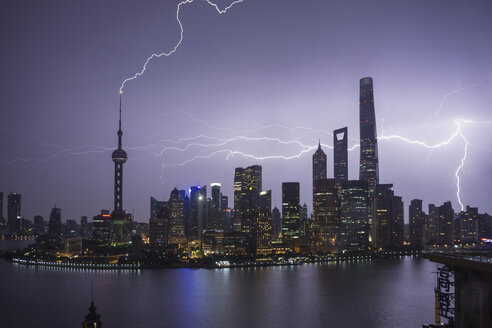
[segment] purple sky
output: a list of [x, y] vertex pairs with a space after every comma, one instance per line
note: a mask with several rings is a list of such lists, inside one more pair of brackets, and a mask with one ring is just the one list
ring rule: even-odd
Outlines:
[[[447, 141], [457, 129], [455, 118], [481, 122], [492, 121], [490, 98], [492, 90], [492, 1], [407, 1], [245, 0], [221, 15], [203, 0], [196, 0], [180, 9], [185, 38], [175, 54], [151, 61], [144, 75], [126, 84], [123, 97], [123, 144], [130, 158], [124, 168], [124, 208], [134, 212], [138, 221], [149, 219], [149, 196], [167, 200], [173, 188], [187, 189], [191, 185], [222, 182], [222, 191], [232, 199], [234, 167], [258, 164], [263, 165], [263, 188], [272, 190], [273, 205], [281, 206], [281, 182], [300, 181], [302, 202], [311, 203], [311, 159], [319, 138], [328, 157], [328, 176], [333, 177], [332, 130], [348, 125], [350, 146], [358, 144], [358, 85], [360, 77], [373, 76], [378, 136], [398, 136], [432, 145]], [[47, 1], [7, 0], [0, 3], [0, 191], [22, 193], [22, 214], [29, 219], [38, 214], [47, 217], [53, 204], [62, 208], [63, 219], [96, 215], [102, 208], [113, 209], [113, 164], [110, 158], [117, 141], [118, 88], [123, 80], [138, 72], [152, 52], [169, 52], [179, 40], [179, 26], [175, 18], [178, 1]], [[491, 123], [461, 123], [461, 132], [446, 145], [432, 149], [393, 138], [379, 140], [380, 182], [392, 184], [407, 206], [413, 198], [423, 199], [425, 204], [451, 200], [455, 211], [459, 210], [455, 173], [463, 158], [466, 138], [470, 146], [461, 172], [461, 202], [491, 213], [492, 150]], [[359, 148], [349, 152], [349, 179], [358, 179]], [[258, 159], [265, 156], [294, 157], [290, 159]], [[232, 1], [216, 0], [221, 9]]]

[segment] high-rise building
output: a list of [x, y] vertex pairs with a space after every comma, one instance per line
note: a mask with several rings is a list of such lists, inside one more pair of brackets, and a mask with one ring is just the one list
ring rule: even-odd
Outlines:
[[442, 205], [438, 207], [438, 227], [437, 244], [442, 245], [454, 245], [454, 211], [451, 202], [447, 201]]
[[175, 188], [174, 188], [170, 195], [168, 203], [170, 213], [169, 224], [169, 241], [168, 241], [170, 245], [176, 245], [185, 244], [187, 240], [185, 233], [185, 221], [184, 204], [184, 200], [181, 193]]
[[170, 212], [166, 205], [160, 209], [159, 213], [157, 213], [156, 218], [149, 219], [149, 245], [151, 252], [155, 253], [159, 255], [163, 255], [166, 253], [168, 245], [169, 224], [170, 216]]
[[115, 165], [114, 176], [114, 209], [111, 214], [111, 218], [113, 225], [113, 233], [112, 240], [115, 242], [125, 242], [131, 240], [131, 220], [123, 209], [123, 165], [127, 160], [127, 153], [122, 148], [122, 139], [123, 131], [122, 133], [121, 108], [121, 91], [120, 93], [119, 122], [119, 128], [117, 132], [118, 138], [118, 147], [112, 154], [112, 159]]
[[228, 201], [228, 196], [224, 195], [221, 194], [221, 210], [223, 210], [229, 208]]
[[21, 195], [16, 193], [9, 193], [8, 197], [7, 220], [8, 232], [11, 233], [16, 233], [18, 232], [17, 221], [21, 219]]
[[189, 218], [188, 225], [189, 223], [188, 232], [189, 230], [188, 241], [200, 240], [204, 229], [206, 229], [205, 215], [207, 198], [206, 191], [206, 186], [201, 187], [199, 186], [192, 186], [189, 191], [190, 193]]
[[259, 206], [256, 213], [252, 230], [252, 239], [253, 253], [257, 255], [268, 254], [272, 252], [271, 244], [272, 240], [272, 222], [271, 199], [271, 190], [260, 192], [259, 199]]
[[409, 207], [409, 224], [410, 244], [412, 247], [416, 247], [420, 248], [423, 247], [424, 240], [425, 224], [425, 214], [422, 209], [422, 200], [416, 199], [410, 201], [412, 202]]
[[159, 212], [161, 208], [167, 205], [165, 201], [160, 201], [155, 198], [151, 196], [150, 199], [150, 218], [156, 218], [156, 217]]
[[[474, 207], [466, 206], [466, 211], [461, 211], [457, 216], [459, 227], [460, 236], [459, 234], [459, 242], [466, 245], [478, 243], [479, 239], [479, 217], [478, 208]], [[455, 232], [457, 229], [455, 225]]]
[[299, 208], [300, 228], [300, 233], [301, 237], [303, 237], [307, 236], [308, 232], [308, 207], [306, 203], [305, 203]]
[[61, 236], [62, 232], [61, 210], [61, 209], [56, 207], [56, 204], [51, 210], [49, 222], [49, 233]]
[[34, 216], [34, 234], [38, 235], [42, 235], [44, 232], [44, 218], [41, 216], [38, 215]]
[[282, 185], [282, 235], [284, 239], [287, 243], [292, 243], [294, 238], [299, 238], [301, 234], [300, 209], [300, 186], [299, 182], [283, 182]]
[[221, 200], [221, 191], [220, 193], [221, 184], [219, 183], [211, 183], [211, 188], [212, 202], [212, 206], [217, 209], [220, 210]]
[[111, 242], [113, 231], [113, 226], [110, 211], [103, 209], [99, 215], [93, 217], [92, 224], [92, 238], [96, 241], [102, 244], [107, 244]]
[[360, 102], [359, 106], [360, 112], [360, 167], [359, 180], [368, 181], [372, 190], [375, 186], [379, 181], [378, 154], [376, 124], [373, 88], [373, 81], [371, 77], [367, 77], [360, 80]]
[[259, 205], [259, 194], [262, 189], [262, 167], [258, 165], [254, 165], [246, 168], [235, 168], [234, 187], [234, 224], [233, 231], [240, 231], [250, 235], [252, 223]]
[[87, 216], [81, 216], [80, 221], [80, 234], [82, 238], [88, 238], [88, 237], [90, 234]]
[[334, 177], [338, 185], [339, 184], [348, 180], [348, 129], [349, 128], [345, 127], [340, 129], [334, 130], [333, 134], [334, 156]]
[[392, 184], [377, 184], [376, 186], [371, 209], [372, 213], [371, 217], [372, 221], [372, 233], [371, 237], [373, 246], [378, 249], [389, 249], [401, 247], [403, 245], [404, 223], [402, 198], [394, 195], [393, 186]]
[[435, 204], [428, 204], [428, 214], [426, 217], [424, 229], [424, 244], [431, 245], [437, 243], [438, 229], [439, 214], [438, 213], [438, 207], [435, 206]]
[[224, 230], [224, 221], [221, 209], [222, 195], [220, 191], [221, 185], [220, 183], [211, 183], [211, 191], [212, 197], [210, 205], [209, 220], [208, 228], [214, 230]]
[[369, 185], [367, 181], [353, 180], [349, 180], [341, 183], [338, 189], [340, 224], [340, 243], [341, 249], [350, 251], [357, 250], [367, 250], [369, 243], [369, 232], [370, 228], [369, 219]]
[[316, 250], [322, 252], [336, 251], [339, 240], [339, 229], [340, 225], [338, 209], [338, 193], [335, 179], [322, 179], [313, 181], [313, 217], [314, 243]]
[[313, 155], [313, 182], [317, 180], [326, 179], [327, 177], [327, 157], [323, 150], [321, 148], [320, 141], [318, 147], [318, 148], [314, 154]]
[[279, 239], [281, 236], [282, 229], [281, 216], [280, 210], [276, 207], [274, 207], [272, 211], [272, 229], [273, 239]]
[[482, 214], [483, 213], [479, 213], [478, 218], [478, 238], [479, 240], [488, 239], [492, 239], [492, 216], [486, 213]]

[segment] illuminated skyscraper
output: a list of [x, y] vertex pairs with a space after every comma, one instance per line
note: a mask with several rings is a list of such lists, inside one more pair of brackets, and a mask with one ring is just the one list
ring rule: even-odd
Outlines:
[[403, 213], [403, 205], [402, 198], [394, 195], [394, 191], [391, 189], [394, 185], [390, 184], [379, 184], [376, 185], [371, 208], [372, 212], [372, 229], [371, 233], [372, 245], [377, 248], [386, 249], [397, 248], [403, 245], [404, 222]]
[[335, 179], [321, 179], [313, 182], [313, 188], [314, 192], [313, 197], [313, 216], [314, 242], [317, 250], [323, 252], [332, 251], [336, 249], [338, 238], [339, 225], [338, 202], [338, 196], [336, 183]]
[[169, 209], [170, 213], [169, 222], [169, 230], [168, 243], [171, 245], [178, 245], [186, 243], [187, 239], [185, 233], [185, 221], [184, 204], [184, 200], [181, 193], [175, 187], [170, 195], [169, 201], [167, 202]]
[[422, 200], [416, 199], [412, 199], [409, 208], [409, 225], [410, 243], [412, 247], [423, 247], [424, 237], [425, 214], [422, 209]]
[[286, 242], [292, 242], [294, 238], [299, 238], [301, 233], [300, 210], [300, 186], [299, 182], [283, 182], [282, 185], [282, 233], [283, 237]]
[[371, 77], [367, 77], [360, 80], [360, 100], [359, 104], [360, 112], [360, 171], [359, 180], [368, 181], [372, 190], [375, 186], [379, 181], [378, 158], [377, 136], [373, 89], [373, 81]]
[[266, 254], [270, 254], [272, 251], [271, 247], [272, 237], [272, 222], [271, 199], [271, 190], [260, 192], [259, 199], [259, 206], [256, 212], [252, 230], [252, 242], [253, 250], [256, 255]]
[[438, 227], [437, 225], [438, 230], [437, 243], [441, 245], [454, 245], [454, 211], [451, 202], [447, 201], [442, 205], [438, 207]]
[[204, 229], [206, 228], [204, 220], [205, 220], [206, 192], [206, 186], [192, 186], [189, 191], [190, 195], [189, 215], [189, 219], [188, 224], [189, 224], [188, 231], [189, 232], [188, 239], [189, 241], [200, 240]]
[[280, 211], [276, 206], [272, 211], [272, 227], [273, 239], [276, 239], [280, 238], [281, 234], [281, 224], [282, 226], [281, 219], [281, 215]]
[[220, 229], [220, 230], [224, 229], [224, 223], [223, 216], [221, 212], [221, 191], [220, 193], [221, 183], [211, 183], [211, 191], [212, 197], [210, 205], [209, 218], [208, 228], [214, 230]]
[[338, 185], [348, 179], [348, 131], [347, 127], [343, 127], [345, 128], [338, 129], [333, 132], [333, 140], [334, 150], [334, 177]]
[[357, 180], [349, 180], [339, 184], [338, 195], [340, 202], [339, 206], [340, 216], [340, 237], [342, 249], [349, 250], [366, 250], [369, 245], [369, 191], [368, 182]]
[[250, 234], [251, 230], [252, 220], [254, 219], [255, 213], [259, 206], [259, 194], [262, 189], [262, 167], [258, 165], [254, 165], [246, 168], [235, 168], [234, 187], [234, 224], [233, 231], [239, 231]]
[[167, 251], [168, 243], [169, 228], [170, 212], [167, 206], [163, 206], [157, 214], [156, 218], [151, 218], [149, 221], [149, 244], [151, 252], [155, 253], [159, 255], [163, 255]]
[[424, 229], [424, 243], [427, 245], [431, 245], [436, 243], [437, 242], [438, 230], [438, 222], [439, 216], [438, 211], [438, 207], [435, 206], [435, 204], [429, 204], [428, 207], [428, 214], [426, 217]]
[[314, 154], [313, 155], [313, 182], [317, 180], [324, 179], [326, 179], [327, 175], [327, 157], [323, 150], [321, 148], [320, 141], [318, 147], [318, 148]]
[[119, 122], [119, 128], [117, 133], [118, 137], [118, 147], [112, 154], [112, 159], [115, 164], [114, 181], [114, 209], [111, 214], [111, 218], [114, 226], [113, 235], [113, 241], [118, 242], [128, 241], [131, 240], [131, 222], [123, 208], [123, 165], [127, 160], [127, 153], [122, 148], [122, 136], [123, 134], [121, 126], [121, 92], [120, 95]]
[[93, 217], [92, 224], [92, 238], [101, 244], [105, 244], [110, 243], [112, 235], [113, 226], [111, 218], [110, 211], [102, 209], [99, 215]]
[[155, 218], [163, 206], [166, 206], [166, 202], [164, 201], [159, 201], [155, 198], [151, 196], [150, 199], [150, 218]]

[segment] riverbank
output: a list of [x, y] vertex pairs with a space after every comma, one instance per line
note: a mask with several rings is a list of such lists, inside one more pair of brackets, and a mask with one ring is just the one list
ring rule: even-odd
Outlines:
[[207, 269], [233, 268], [256, 267], [280, 266], [299, 265], [310, 263], [344, 262], [367, 260], [371, 260], [375, 258], [391, 258], [407, 256], [420, 257], [420, 251], [413, 251], [391, 251], [353, 255], [349, 254], [335, 255], [325, 255], [295, 256], [275, 259], [271, 258], [263, 258], [241, 261], [226, 260], [208, 261], [187, 263], [183, 262], [161, 263], [149, 263], [144, 260], [131, 263], [90, 263], [78, 261], [51, 261], [39, 259], [29, 259], [18, 257], [7, 258], [4, 260], [21, 265], [52, 267], [75, 269], [114, 270], [167, 269], [189, 268], [198, 269], [202, 268]]

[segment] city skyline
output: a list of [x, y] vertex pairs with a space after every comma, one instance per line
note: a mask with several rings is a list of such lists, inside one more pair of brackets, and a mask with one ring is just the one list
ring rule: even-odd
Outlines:
[[[300, 181], [301, 203], [312, 204], [310, 156], [315, 152], [319, 138], [328, 156], [328, 177], [332, 177], [333, 150], [326, 148], [332, 139], [331, 131], [348, 126], [349, 150], [358, 144], [358, 80], [366, 75], [374, 78], [381, 183], [394, 183], [396, 194], [404, 196], [405, 208], [414, 197], [438, 205], [450, 199], [458, 212], [455, 171], [461, 163], [464, 149], [462, 140], [457, 136], [448, 147], [432, 150], [395, 139], [380, 138], [397, 134], [409, 139], [435, 144], [448, 140], [456, 129], [455, 118], [489, 121], [485, 94], [490, 88], [490, 65], [479, 66], [492, 48], [490, 41], [481, 45], [484, 57], [476, 58], [477, 43], [472, 41], [444, 59], [437, 54], [453, 48], [457, 40], [448, 36], [443, 45], [424, 48], [430, 40], [442, 31], [436, 27], [430, 31], [431, 37], [421, 39], [412, 55], [425, 50], [426, 66], [404, 55], [402, 45], [395, 45], [388, 69], [378, 60], [379, 50], [373, 47], [365, 65], [358, 62], [349, 40], [359, 40], [351, 30], [339, 31], [344, 37], [336, 37], [327, 26], [344, 26], [332, 16], [337, 12], [345, 12], [347, 8], [313, 1], [295, 22], [296, 29], [307, 22], [319, 28], [331, 38], [317, 37], [327, 43], [352, 50], [341, 70], [334, 68], [333, 63], [341, 59], [340, 54], [331, 54], [323, 69], [321, 58], [316, 56], [310, 65], [300, 62], [291, 69], [289, 62], [307, 58], [297, 52], [281, 60], [279, 50], [288, 48], [286, 20], [299, 8], [295, 2], [288, 2], [275, 17], [286, 31], [265, 31], [255, 42], [252, 36], [256, 29], [266, 25], [268, 20], [257, 12], [259, 2], [247, 0], [220, 16], [200, 2], [181, 8], [185, 34], [182, 46], [176, 56], [153, 61], [147, 74], [128, 84], [123, 95], [123, 119], [125, 123], [125, 146], [130, 159], [125, 166], [125, 209], [135, 213], [138, 221], [148, 220], [148, 197], [167, 198], [173, 188], [186, 189], [190, 186], [220, 181], [223, 193], [232, 199], [234, 168], [260, 164], [263, 169], [263, 190], [272, 190], [272, 207], [281, 207], [281, 183], [288, 181]], [[108, 160], [113, 150], [117, 104], [116, 87], [123, 77], [140, 67], [150, 48], [169, 48], [176, 36], [176, 22], [172, 16], [174, 4], [165, 4], [165, 30], [149, 38], [138, 51], [122, 51], [124, 59], [113, 64], [113, 57], [118, 51], [98, 45], [104, 52], [89, 58], [111, 58], [102, 69], [100, 88], [84, 83], [59, 83], [67, 77], [64, 70], [81, 61], [80, 57], [62, 56], [56, 82], [35, 88], [21, 75], [25, 74], [38, 83], [43, 70], [56, 67], [53, 62], [41, 63], [20, 58], [20, 74], [6, 68], [6, 77], [2, 82], [2, 126], [1, 191], [22, 193], [22, 215], [29, 219], [38, 214], [47, 217], [52, 203], [63, 209], [64, 219], [96, 215], [102, 208], [111, 209], [112, 176]], [[491, 147], [485, 133], [488, 125], [463, 124], [463, 131], [472, 145], [468, 149], [469, 158], [461, 174], [463, 204], [478, 207], [485, 212], [492, 212], [485, 187], [490, 179], [490, 155], [485, 147]], [[478, 8], [460, 4], [442, 24], [449, 28], [463, 29], [462, 36], [475, 31], [475, 24], [491, 28]], [[354, 149], [348, 155], [348, 180], [358, 179], [359, 149]], [[265, 50], [241, 58], [241, 63], [226, 54], [237, 54], [241, 41]], [[466, 16], [456, 28], [449, 25], [460, 8], [474, 11], [474, 25]], [[56, 45], [56, 36], [69, 36], [53, 29], [64, 25], [61, 19], [44, 28], [52, 32], [42, 39]], [[295, 43], [327, 55], [332, 48], [313, 44], [294, 34]], [[100, 4], [97, 15], [84, 6], [81, 17], [96, 16], [96, 25], [101, 22], [108, 9]], [[260, 160], [243, 156], [237, 152], [252, 154], [256, 157], [302, 155], [291, 160], [279, 159]], [[20, 40], [29, 40], [28, 27], [19, 31], [18, 38], [7, 36], [8, 45], [15, 45]], [[93, 36], [101, 43], [104, 37], [93, 29], [81, 38], [86, 45]], [[186, 87], [196, 91], [197, 102], [190, 101], [179, 89]], [[387, 14], [378, 14], [383, 21], [375, 29], [395, 24]], [[316, 6], [335, 21], [326, 24], [316, 13]], [[375, 37], [374, 43], [382, 46], [392, 38], [388, 35]], [[253, 132], [245, 132], [273, 124], [313, 129], [272, 127]], [[410, 18], [419, 17], [430, 23], [418, 8], [412, 8]], [[416, 26], [412, 31], [395, 34], [417, 37], [422, 30]], [[223, 37], [205, 44], [200, 38], [218, 34]], [[261, 69], [247, 73], [248, 66], [265, 68], [268, 74], [260, 74]], [[239, 86], [231, 89], [227, 80], [235, 76]], [[26, 82], [28, 98], [20, 99], [20, 94], [26, 92], [18, 80]], [[278, 50], [267, 39], [275, 34], [278, 39]], [[208, 49], [209, 54], [197, 59], [195, 51]], [[265, 5], [265, 16], [274, 12], [274, 4]], [[389, 9], [394, 13], [409, 8], [395, 5]], [[92, 67], [88, 73], [73, 70], [90, 81]], [[422, 75], [429, 65], [436, 67], [432, 74]], [[139, 32], [122, 34], [137, 41]], [[212, 96], [215, 86], [228, 92]], [[17, 53], [8, 46], [7, 61]], [[205, 69], [207, 78], [203, 80], [195, 73]], [[123, 17], [131, 8], [126, 3], [120, 13]], [[254, 29], [248, 21], [252, 17], [259, 18]], [[78, 42], [65, 42], [70, 49], [80, 46]], [[230, 63], [222, 70], [216, 68], [222, 61]], [[437, 5], [427, 5], [430, 13], [439, 9]], [[374, 14], [382, 1], [367, 10]], [[400, 62], [410, 63], [408, 70], [399, 67]], [[164, 142], [161, 138], [177, 140], [185, 138], [182, 142]], [[39, 9], [49, 11], [49, 5], [38, 4]], [[26, 25], [32, 28], [39, 20], [34, 19]], [[179, 166], [196, 155], [201, 158]], [[297, 90], [300, 81], [308, 86], [304, 89]], [[230, 32], [225, 30], [234, 21], [236, 25]], [[208, 143], [225, 144], [220, 146], [201, 146]], [[77, 6], [64, 9], [73, 14]], [[242, 93], [252, 93], [253, 102]], [[41, 117], [32, 108], [42, 108]], [[187, 82], [192, 76], [195, 80], [192, 87]], [[11, 4], [14, 13], [21, 8]], [[298, 97], [288, 94], [296, 89]], [[30, 157], [43, 160], [23, 161]], [[85, 26], [79, 21], [75, 20], [76, 26]], [[315, 73], [321, 66], [323, 74]], [[354, 19], [362, 15], [356, 11]]]

